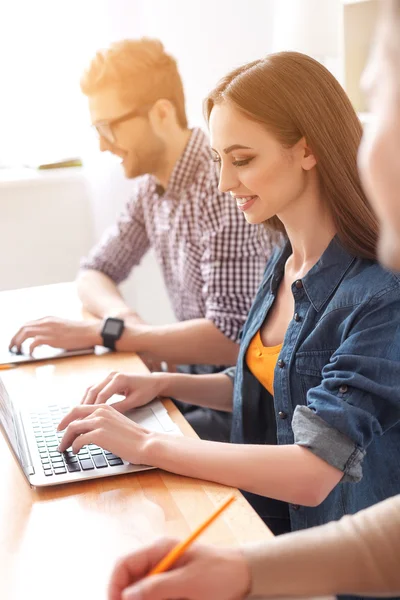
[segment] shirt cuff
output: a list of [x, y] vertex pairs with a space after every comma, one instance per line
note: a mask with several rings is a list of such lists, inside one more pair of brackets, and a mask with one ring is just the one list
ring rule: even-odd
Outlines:
[[245, 316], [241, 317], [234, 315], [229, 315], [229, 314], [210, 310], [206, 312], [205, 318], [209, 319], [226, 337], [236, 343], [239, 343], [240, 339], [239, 335], [245, 321]]
[[121, 273], [116, 266], [108, 263], [107, 262], [94, 259], [92, 260], [84, 258], [80, 261], [79, 269], [82, 271], [88, 270], [92, 270], [100, 272], [108, 277], [117, 285], [121, 283], [126, 279], [125, 274]]
[[344, 473], [343, 482], [359, 482], [362, 478], [362, 462], [366, 452], [360, 448], [349, 438], [328, 424], [308, 407], [304, 406], [297, 406], [293, 416], [292, 426], [295, 444], [308, 448], [314, 454]]
[[235, 374], [236, 370], [236, 366], [232, 366], [222, 371], [223, 374], [229, 377], [232, 383], [232, 386], [234, 383]]

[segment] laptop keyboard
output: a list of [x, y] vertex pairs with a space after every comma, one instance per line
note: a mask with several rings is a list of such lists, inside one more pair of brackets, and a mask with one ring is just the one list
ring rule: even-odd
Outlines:
[[93, 444], [85, 446], [75, 455], [72, 450], [68, 450], [63, 453], [58, 452], [57, 449], [63, 436], [64, 432], [57, 432], [57, 427], [63, 417], [71, 410], [71, 406], [63, 406], [53, 405], [47, 407], [40, 411], [35, 413], [30, 413], [32, 426], [41, 460], [42, 466], [45, 476], [51, 476], [55, 475], [100, 469], [123, 465], [123, 462], [121, 458]]

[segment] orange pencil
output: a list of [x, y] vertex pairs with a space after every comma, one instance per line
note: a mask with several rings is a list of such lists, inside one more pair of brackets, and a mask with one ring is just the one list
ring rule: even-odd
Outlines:
[[220, 507], [216, 509], [214, 513], [190, 535], [186, 540], [179, 543], [150, 571], [149, 575], [153, 575], [161, 573], [169, 569], [182, 555], [186, 550], [207, 527], [231, 504], [235, 500], [235, 496], [231, 495]]
[[8, 370], [14, 368], [16, 368], [17, 365], [11, 363], [9, 364], [4, 364], [0, 365], [0, 371], [3, 370]]

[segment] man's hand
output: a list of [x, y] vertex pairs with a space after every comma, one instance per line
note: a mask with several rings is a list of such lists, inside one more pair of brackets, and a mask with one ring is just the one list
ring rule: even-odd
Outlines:
[[54, 347], [68, 350], [86, 348], [102, 344], [102, 339], [100, 333], [102, 324], [100, 320], [94, 321], [73, 321], [52, 317], [46, 317], [41, 319], [29, 322], [20, 328], [10, 341], [9, 349], [21, 352], [21, 347], [23, 342], [28, 339], [33, 338], [29, 348], [29, 353], [32, 354], [33, 350], [37, 347], [45, 344]]
[[158, 374], [138, 375], [130, 375], [122, 373], [111, 372], [107, 377], [97, 384], [88, 388], [85, 393], [83, 398], [80, 404], [93, 405], [98, 405], [106, 403], [114, 394], [122, 395], [126, 398], [113, 404], [114, 408], [123, 413], [146, 404], [162, 393], [165, 380], [162, 373]]
[[108, 590], [108, 600], [178, 600], [184, 598], [188, 600], [240, 600], [246, 598], [250, 590], [251, 582], [250, 569], [242, 553], [236, 549], [196, 545], [187, 550], [183, 556], [174, 564], [170, 570], [164, 573], [147, 577], [150, 570], [177, 544], [177, 540], [165, 539], [158, 541], [149, 547], [137, 551], [119, 560], [112, 574]]

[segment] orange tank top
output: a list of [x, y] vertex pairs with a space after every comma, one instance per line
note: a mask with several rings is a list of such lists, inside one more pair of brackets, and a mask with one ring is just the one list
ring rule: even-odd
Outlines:
[[275, 367], [283, 344], [266, 348], [262, 343], [260, 332], [259, 330], [253, 338], [246, 353], [246, 362], [248, 367], [251, 372], [264, 387], [273, 395], [274, 373]]

